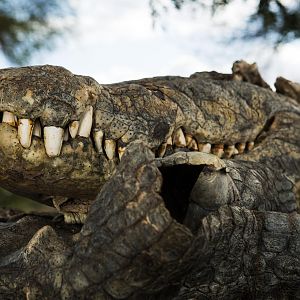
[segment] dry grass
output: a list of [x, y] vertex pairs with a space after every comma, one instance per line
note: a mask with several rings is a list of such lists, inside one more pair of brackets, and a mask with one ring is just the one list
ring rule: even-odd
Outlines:
[[43, 213], [50, 213], [50, 214], [56, 211], [54, 208], [47, 206], [27, 198], [16, 195], [6, 190], [0, 188], [0, 207], [5, 208], [16, 209], [22, 211], [26, 213], [36, 212]]

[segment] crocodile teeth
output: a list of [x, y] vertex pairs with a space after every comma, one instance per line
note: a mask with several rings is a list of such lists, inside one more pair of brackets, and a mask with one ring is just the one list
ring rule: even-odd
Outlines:
[[200, 152], [209, 153], [211, 152], [211, 144], [209, 143], [198, 143], [198, 147]]
[[167, 141], [161, 144], [157, 151], [158, 157], [163, 157], [168, 149], [172, 148], [172, 137], [170, 136], [167, 140]]
[[18, 131], [18, 137], [21, 145], [25, 148], [29, 148], [31, 144], [32, 135], [33, 127], [33, 121], [30, 119], [21, 119], [19, 120]]
[[9, 124], [10, 125], [15, 127], [16, 125], [16, 117], [13, 113], [5, 111], [3, 113], [2, 122], [5, 123]]
[[69, 132], [67, 128], [64, 130], [64, 134], [63, 141], [67, 142], [69, 139]]
[[181, 147], [186, 147], [186, 142], [184, 134], [181, 128], [177, 129], [175, 133], [173, 139], [173, 143], [176, 145], [174, 146]]
[[158, 157], [163, 157], [165, 155], [166, 151], [168, 145], [166, 141], [165, 143], [162, 143], [158, 149], [157, 153], [158, 155]]
[[69, 131], [72, 138], [75, 138], [78, 132], [80, 122], [78, 121], [74, 121], [70, 123], [69, 126]]
[[120, 147], [122, 146], [118, 147], [118, 151], [119, 159], [121, 160], [122, 157], [126, 149], [126, 147]]
[[107, 156], [110, 159], [108, 160], [112, 160], [115, 156], [116, 148], [116, 142], [113, 140], [107, 139], [106, 141], [105, 139], [104, 146], [105, 152]]
[[244, 152], [246, 145], [245, 143], [238, 143], [236, 146], [237, 149], [239, 154], [242, 154]]
[[33, 132], [33, 136], [35, 136], [41, 138], [42, 136], [42, 130], [41, 125], [39, 120], [36, 120], [34, 124]]
[[187, 148], [189, 148], [189, 149], [194, 151], [198, 151], [198, 146], [197, 142], [193, 137], [191, 134], [186, 134], [185, 137]]
[[54, 157], [59, 155], [61, 151], [64, 134], [64, 129], [59, 127], [51, 126], [46, 126], [48, 127], [44, 127], [44, 138], [45, 148], [46, 152], [49, 157]]
[[230, 158], [235, 152], [235, 146], [233, 145], [229, 145], [225, 147], [224, 152], [224, 157], [226, 158]]
[[215, 155], [219, 157], [220, 159], [223, 156], [224, 152], [224, 145], [220, 144], [215, 144], [217, 145], [214, 145], [211, 152]]
[[188, 148], [193, 139], [193, 136], [189, 134], [185, 134], [186, 146], [187, 144]]
[[103, 138], [104, 134], [102, 130], [98, 130], [93, 132], [93, 136], [96, 148], [98, 152], [98, 153], [102, 153], [103, 151], [102, 145], [103, 141]]
[[193, 138], [190, 142], [188, 146], [188, 148], [194, 151], [198, 151], [198, 146], [197, 141]]
[[80, 121], [80, 123], [78, 131], [78, 135], [84, 137], [89, 137], [91, 132], [93, 117], [93, 108], [94, 107], [90, 106], [89, 107], [83, 115]]
[[253, 150], [255, 143], [253, 142], [249, 142], [248, 141], [247, 146], [248, 151], [249, 151]]

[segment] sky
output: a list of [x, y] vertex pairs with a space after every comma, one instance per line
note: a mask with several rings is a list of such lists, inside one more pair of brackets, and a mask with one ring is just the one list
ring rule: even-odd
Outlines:
[[[236, 60], [243, 59], [249, 62], [256, 62], [264, 78], [269, 84], [273, 84], [277, 76], [283, 76], [291, 80], [300, 82], [300, 41], [287, 44], [283, 46], [275, 53], [270, 46], [261, 42], [229, 41], [229, 36], [241, 30], [249, 13], [254, 10], [255, 0], [246, 1], [238, 0], [217, 15], [212, 22], [210, 11], [198, 10], [194, 12], [191, 6], [179, 11], [171, 9], [159, 19], [154, 27], [147, 0], [70, 0], [76, 11], [76, 17], [69, 17], [63, 21], [72, 23], [72, 31], [59, 41], [54, 51], [40, 53], [34, 56], [30, 64], [34, 65], [45, 64], [62, 65], [74, 73], [91, 76], [101, 83], [109, 83], [141, 78], [165, 75], [173, 75], [188, 76], [197, 71], [216, 71], [230, 73], [232, 64]], [[5, 67], [11, 66], [9, 62], [4, 62]], [[162, 3], [168, 3], [168, 0], [161, 0]]]

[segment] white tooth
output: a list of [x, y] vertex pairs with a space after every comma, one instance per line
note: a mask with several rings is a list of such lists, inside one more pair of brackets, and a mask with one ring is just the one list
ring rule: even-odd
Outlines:
[[44, 138], [45, 148], [46, 152], [49, 157], [54, 157], [59, 155], [61, 151], [62, 144], [64, 135], [64, 129], [59, 127], [51, 126], [46, 126], [48, 127], [44, 127]]
[[172, 137], [170, 136], [167, 140], [166, 142], [162, 143], [159, 147], [157, 151], [158, 157], [163, 157], [168, 149], [172, 149]]
[[74, 121], [70, 123], [69, 126], [69, 131], [72, 138], [75, 138], [78, 132], [80, 122], [79, 124], [79, 121]]
[[105, 152], [108, 158], [111, 160], [115, 157], [116, 151], [116, 142], [113, 140], [107, 139], [106, 141], [105, 139], [104, 146]]
[[194, 151], [198, 151], [198, 146], [197, 142], [193, 137], [188, 146], [188, 148]]
[[126, 149], [126, 147], [120, 147], [122, 146], [118, 147], [119, 160], [120, 158], [120, 161]]
[[181, 147], [186, 147], [186, 142], [184, 134], [181, 128], [177, 129], [175, 133], [173, 139], [173, 143], [176, 145], [174, 146]]
[[193, 137], [191, 134], [186, 134], [185, 136], [186, 144], [187, 148], [192, 150], [194, 151], [198, 151], [198, 146], [197, 142]]
[[102, 142], [103, 142], [103, 138], [104, 134], [102, 130], [98, 130], [93, 132], [93, 136], [96, 148], [98, 152], [99, 153], [103, 153]]
[[78, 131], [78, 135], [84, 137], [89, 137], [91, 131], [93, 119], [93, 108], [94, 107], [90, 106], [83, 115], [80, 121], [80, 123]]
[[63, 141], [67, 142], [69, 138], [69, 132], [67, 128], [64, 130], [64, 134]]
[[213, 152], [211, 153], [219, 157], [220, 159], [223, 156], [224, 152], [224, 145], [220, 144], [215, 144], [217, 145], [214, 145], [211, 152]]
[[171, 135], [167, 140], [167, 145], [171, 145], [172, 147], [173, 144]]
[[21, 145], [25, 148], [29, 148], [31, 144], [32, 133], [33, 129], [33, 121], [30, 119], [21, 119], [19, 120], [18, 131], [18, 137]]
[[211, 144], [209, 143], [198, 143], [198, 147], [200, 152], [209, 153], [211, 152]]
[[41, 138], [42, 136], [42, 130], [41, 125], [39, 120], [36, 120], [34, 124], [33, 133], [34, 136]]
[[2, 122], [5, 123], [6, 123], [12, 126], [16, 126], [16, 117], [13, 113], [5, 111], [3, 113]]
[[238, 143], [236, 146], [237, 149], [239, 154], [242, 154], [244, 152], [246, 145], [245, 143]]
[[224, 154], [225, 158], [231, 158], [232, 156], [235, 152], [235, 146], [233, 145], [230, 145], [226, 146], [224, 150]]
[[255, 143], [253, 142], [249, 142], [248, 141], [247, 146], [248, 151], [249, 151], [253, 150]]
[[186, 146], [187, 144], [188, 148], [193, 139], [192, 135], [188, 134], [185, 134]]
[[167, 143], [164, 143], [160, 145], [157, 152], [158, 156], [159, 157], [163, 157], [165, 155], [167, 147]]

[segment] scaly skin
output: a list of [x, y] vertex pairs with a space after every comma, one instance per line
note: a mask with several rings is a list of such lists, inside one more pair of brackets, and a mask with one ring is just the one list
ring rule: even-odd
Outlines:
[[[280, 300], [286, 295], [296, 298], [299, 294], [300, 279], [299, 268], [300, 216], [294, 212], [290, 214], [252, 210], [253, 204], [243, 207], [224, 205], [198, 221], [198, 226], [194, 233], [171, 217], [160, 194], [162, 179], [152, 152], [141, 143], [134, 143], [128, 149], [116, 173], [101, 191], [92, 207], [85, 224], [82, 228], [66, 226], [41, 217], [26, 217], [15, 223], [2, 224], [1, 229], [2, 240], [1, 255], [0, 294], [3, 299], [22, 299], [25, 292], [28, 299], [36, 298], [49, 299], [138, 299], [142, 298], [151, 299], [216, 299], [227, 299], [264, 298], [274, 295]], [[277, 203], [277, 210], [292, 211], [289, 198], [292, 185], [287, 181], [272, 192], [282, 201]], [[243, 176], [244, 168], [231, 165], [232, 179], [237, 187], [241, 184], [237, 175]], [[257, 179], [262, 186], [267, 184], [266, 180], [276, 181], [283, 176], [278, 173], [266, 178], [258, 175]], [[253, 189], [252, 196], [256, 203], [265, 201]], [[245, 187], [236, 193], [240, 198], [247, 193]], [[252, 168], [254, 163], [244, 163]]]
[[[90, 210], [84, 225], [66, 225], [54, 220], [33, 216], [1, 224], [0, 299], [21, 299], [26, 295], [27, 299], [216, 299], [300, 299], [300, 217], [297, 212], [296, 191], [299, 180], [300, 118], [299, 105], [292, 99], [244, 82], [227, 81], [230, 76], [214, 73], [197, 73], [188, 78], [168, 77], [149, 79], [106, 86], [101, 86], [86, 77], [75, 76], [62, 69], [41, 67], [32, 68], [33, 74], [27, 73], [27, 69], [3, 70], [1, 86], [4, 90], [0, 110], [10, 110], [20, 117], [40, 117], [45, 125], [65, 126], [69, 121], [77, 119], [87, 105], [92, 104], [98, 112], [94, 126], [103, 129], [107, 138], [121, 139], [128, 147], [120, 163], [115, 159], [109, 161], [104, 154], [96, 155], [89, 139], [79, 138], [64, 146], [61, 156], [54, 158], [46, 157], [42, 142], [36, 139], [30, 149], [24, 151], [18, 143], [15, 129], [5, 124], [0, 124], [1, 156], [8, 163], [1, 167], [1, 185], [33, 197], [38, 193], [71, 197], [78, 195], [89, 198], [100, 190]], [[171, 151], [162, 158], [156, 158], [152, 150], [156, 150], [178, 126], [201, 142], [233, 144], [256, 140], [256, 147], [251, 151], [223, 161], [211, 154]], [[32, 90], [33, 106], [38, 100], [40, 112], [34, 112], [30, 105], [23, 105], [22, 96], [27, 89]], [[16, 89], [8, 78], [21, 76], [22, 71], [30, 79]], [[49, 102], [56, 89], [63, 101]], [[87, 146], [74, 154], [76, 147], [81, 141]], [[94, 172], [79, 169], [90, 163]], [[55, 114], [54, 108], [60, 102], [59, 113]], [[30, 175], [37, 171], [39, 166], [39, 177]], [[70, 172], [61, 173], [68, 165]], [[35, 160], [27, 159], [37, 153]], [[77, 94], [89, 96], [75, 98]]]
[[[215, 73], [196, 73], [189, 78], [173, 77], [165, 77], [149, 79], [106, 86], [100, 85], [91, 78], [74, 75], [61, 67], [43, 66], [14, 69], [5, 69], [0, 71], [0, 111], [11, 111], [20, 118], [40, 119], [43, 126], [51, 125], [65, 127], [71, 120], [79, 120], [82, 113], [88, 105], [93, 105], [95, 114], [93, 128], [104, 130], [106, 139], [118, 140], [123, 145], [135, 140], [144, 141], [152, 149], [156, 149], [179, 127], [196, 138], [198, 142], [207, 142], [213, 144], [227, 144], [231, 145], [255, 140], [272, 117], [288, 112], [290, 122], [299, 117], [299, 108], [293, 100], [250, 84], [235, 81], [219, 80]], [[90, 139], [78, 137], [64, 144], [61, 155], [56, 158], [47, 158], [42, 140], [34, 137], [32, 145], [29, 149], [22, 148], [17, 138], [17, 129], [3, 123], [0, 126], [0, 160], [6, 162], [0, 166], [0, 181], [2, 186], [14, 192], [37, 198], [46, 198], [41, 196], [65, 196], [71, 198], [94, 199], [104, 183], [112, 176], [117, 163], [116, 159], [109, 161], [105, 155], [96, 153]], [[264, 148], [264, 152], [269, 151], [268, 156], [286, 155], [285, 151], [298, 160], [298, 153], [291, 153], [290, 148], [284, 147], [274, 154], [275, 149]], [[291, 132], [292, 138], [297, 138], [297, 133]], [[255, 156], [256, 161], [260, 158]]]

